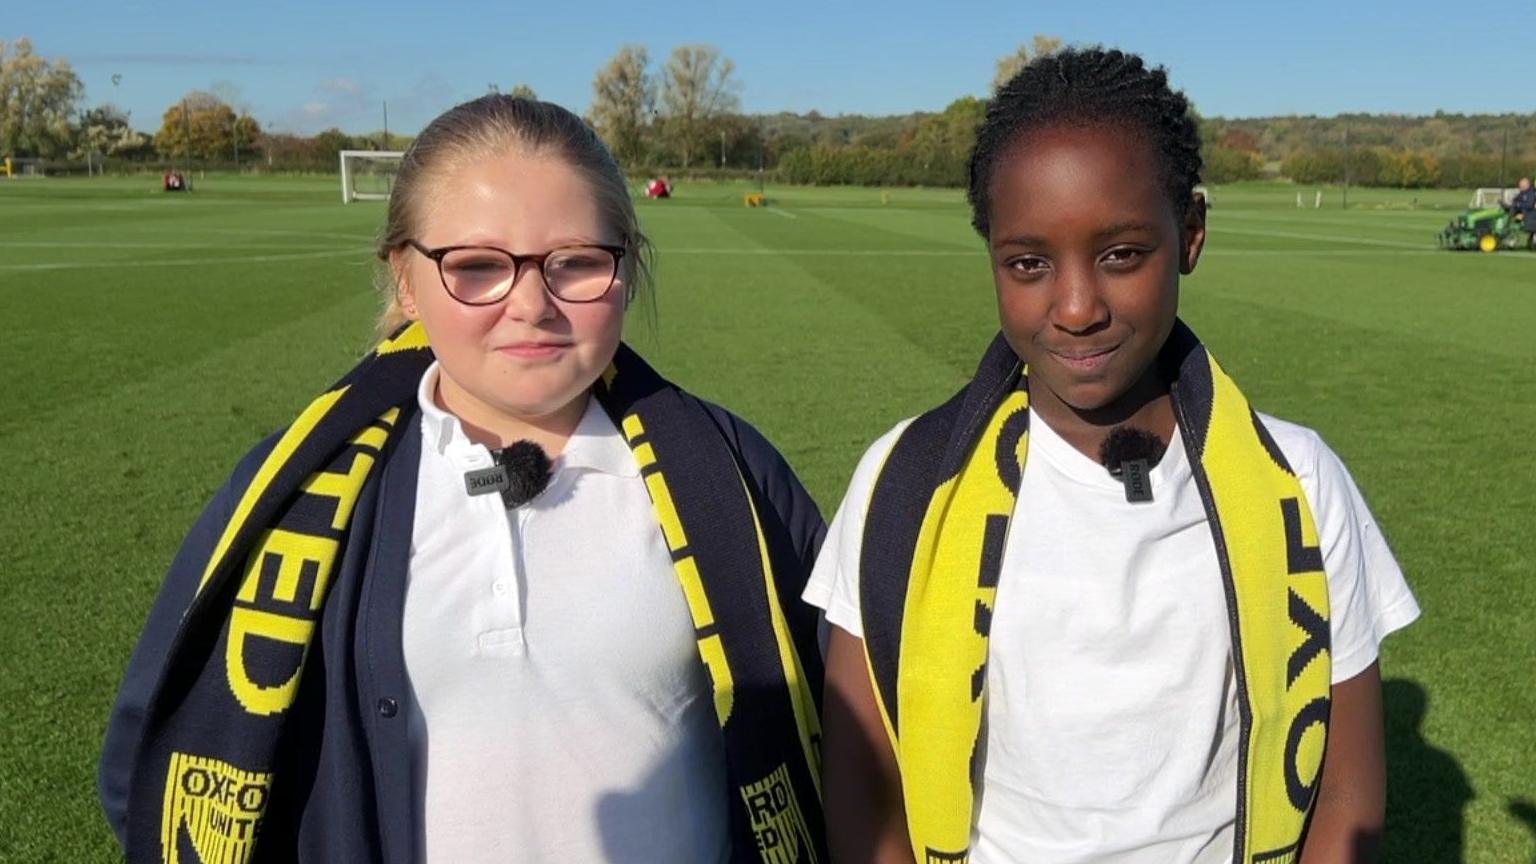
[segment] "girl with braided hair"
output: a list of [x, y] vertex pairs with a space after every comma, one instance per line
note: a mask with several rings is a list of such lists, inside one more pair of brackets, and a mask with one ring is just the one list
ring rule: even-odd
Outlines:
[[1177, 314], [1180, 277], [1194, 271], [1206, 239], [1205, 202], [1193, 193], [1201, 166], [1198, 132], [1187, 100], [1136, 55], [1096, 48], [1059, 51], [1032, 62], [994, 94], [970, 159], [969, 200], [992, 265], [1001, 329], [971, 383], [943, 405], [898, 426], [873, 444], [854, 474], [804, 595], [831, 623], [824, 719], [824, 791], [834, 860], [926, 862], [1324, 862], [1370, 860], [1384, 821], [1385, 775], [1378, 651], [1382, 637], [1414, 620], [1419, 609], [1364, 500], [1336, 454], [1310, 429], [1257, 413]]

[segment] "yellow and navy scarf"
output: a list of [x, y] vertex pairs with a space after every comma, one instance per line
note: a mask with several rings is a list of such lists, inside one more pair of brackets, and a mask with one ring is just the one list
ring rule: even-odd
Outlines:
[[[129, 861], [171, 864], [245, 864], [253, 860], [286, 860], [293, 850], [262, 848], [262, 818], [297, 738], [313, 732], [289, 724], [307, 662], [318, 647], [318, 625], [365, 485], [408, 424], [420, 378], [433, 358], [421, 326], [411, 323], [386, 340], [336, 385], [314, 400], [287, 429], [240, 495], [237, 507], [203, 569], [201, 587], [182, 621], [147, 712], [131, 781], [127, 850]], [[826, 860], [819, 788], [820, 658], [788, 624], [773, 563], [798, 557], [774, 546], [782, 532], [764, 532], [738, 453], [700, 402], [669, 383], [624, 345], [594, 392], [627, 441], [639, 463], [691, 614], [723, 736], [732, 800], [729, 808], [735, 861], [786, 864]]]
[[[909, 835], [919, 863], [968, 861], [982, 740], [988, 639], [1005, 542], [1024, 467], [1029, 421], [1026, 369], [1000, 335], [991, 346], [973, 381], [947, 403], [917, 419], [903, 432], [885, 462], [872, 492], [860, 561], [862, 618], [871, 680], [901, 772]], [[1330, 708], [1328, 590], [1315, 525], [1297, 477], [1248, 402], [1181, 321], [1159, 358], [1216, 546], [1229, 614], [1241, 722], [1234, 862], [1261, 864], [1295, 861], [1320, 772]]]

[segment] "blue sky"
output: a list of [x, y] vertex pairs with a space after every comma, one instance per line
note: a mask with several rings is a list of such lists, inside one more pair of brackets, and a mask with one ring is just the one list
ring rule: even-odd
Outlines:
[[997, 58], [1038, 32], [1133, 50], [1166, 67], [1206, 115], [1334, 114], [1353, 111], [1427, 113], [1440, 109], [1464, 113], [1536, 110], [1536, 1], [1510, 0], [1483, 7], [1432, 0], [1300, 2], [1016, 2], [778, 0], [763, 3], [653, 2], [347, 3], [234, 3], [77, 0], [63, 8], [30, 2], [13, 6], [0, 24], [0, 38], [31, 37], [39, 54], [69, 59], [86, 85], [86, 105], [111, 101], [131, 111], [134, 126], [153, 131], [166, 107], [190, 89], [211, 90], [255, 115], [265, 128], [308, 133], [333, 125], [352, 132], [377, 130], [387, 101], [391, 131], [415, 132], [436, 113], [495, 85], [531, 84], [543, 98], [585, 111], [595, 71], [624, 43], [647, 45], [655, 68], [677, 44], [711, 43], [735, 61], [744, 110], [882, 114], [940, 109], [958, 95], [985, 93]]

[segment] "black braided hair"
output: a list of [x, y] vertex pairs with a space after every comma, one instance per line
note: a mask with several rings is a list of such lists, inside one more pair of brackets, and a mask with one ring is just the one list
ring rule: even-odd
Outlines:
[[1110, 48], [1067, 48], [1033, 60], [997, 90], [988, 106], [970, 157], [968, 197], [973, 211], [972, 224], [984, 238], [990, 235], [990, 184], [999, 159], [1023, 135], [1052, 125], [1109, 126], [1143, 136], [1161, 157], [1164, 185], [1177, 214], [1183, 215], [1189, 209], [1202, 165], [1199, 134], [1187, 97], [1169, 87], [1166, 72], [1161, 66], [1148, 68], [1139, 56]]

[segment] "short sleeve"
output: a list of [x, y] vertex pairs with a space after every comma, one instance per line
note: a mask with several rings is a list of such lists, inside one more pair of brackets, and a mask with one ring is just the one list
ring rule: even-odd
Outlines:
[[1415, 621], [1421, 611], [1400, 567], [1358, 487], [1341, 460], [1314, 431], [1266, 418], [1266, 425], [1276, 432], [1276, 439], [1298, 473], [1316, 522], [1329, 586], [1332, 678], [1336, 684], [1358, 675], [1378, 659], [1380, 645], [1387, 636]]
[[845, 495], [833, 518], [802, 597], [804, 601], [824, 611], [827, 622], [862, 640], [863, 633], [859, 599], [859, 567], [868, 503], [880, 470], [897, 439], [911, 421], [907, 419], [871, 444], [856, 467]]

